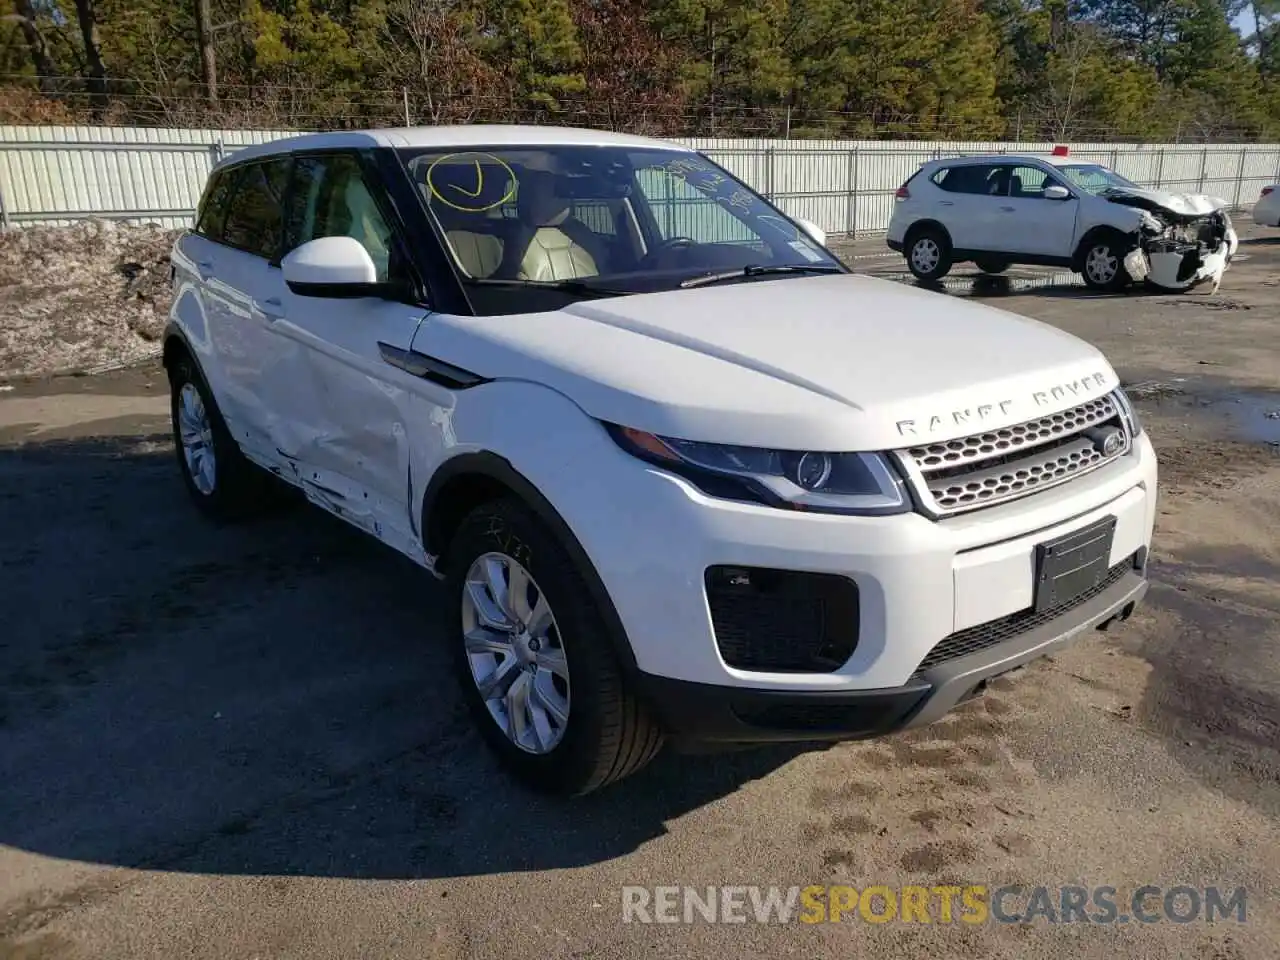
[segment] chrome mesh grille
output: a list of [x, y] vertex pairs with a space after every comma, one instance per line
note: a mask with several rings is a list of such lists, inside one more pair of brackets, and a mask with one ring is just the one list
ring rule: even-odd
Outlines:
[[1004, 428], [949, 441], [910, 448], [908, 454], [923, 472], [945, 467], [954, 467], [1008, 453], [1075, 434], [1087, 427], [1105, 422], [1119, 414], [1115, 401], [1108, 395], [1061, 412]]
[[1122, 449], [1108, 457], [1099, 449], [1093, 438], [1101, 429], [1115, 427], [1124, 431], [1119, 405], [1110, 394], [1034, 420], [957, 439], [913, 447], [897, 453], [926, 509], [939, 516], [951, 515], [1022, 497], [1058, 484], [1092, 470], [1128, 452], [1130, 442], [1126, 432]]

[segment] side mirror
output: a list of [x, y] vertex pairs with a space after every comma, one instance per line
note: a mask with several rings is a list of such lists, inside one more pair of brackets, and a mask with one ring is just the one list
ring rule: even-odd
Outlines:
[[821, 246], [825, 247], [826, 243], [826, 234], [824, 230], [812, 222], [802, 218], [794, 218], [796, 224], [807, 234]]
[[1066, 200], [1071, 198], [1070, 191], [1064, 186], [1053, 184], [1044, 188], [1043, 195], [1045, 199], [1054, 200]]
[[353, 298], [383, 295], [386, 285], [378, 282], [376, 268], [368, 252], [360, 242], [350, 237], [336, 236], [316, 239], [303, 244], [284, 257], [281, 264], [283, 277], [291, 292], [301, 296], [340, 298]]

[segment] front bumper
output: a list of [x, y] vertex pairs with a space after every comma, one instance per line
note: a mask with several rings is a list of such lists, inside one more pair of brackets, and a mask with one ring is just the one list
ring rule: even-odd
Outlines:
[[[1144, 433], [1125, 456], [1080, 478], [1023, 499], [936, 521], [917, 513], [883, 517], [851, 517], [786, 511], [708, 497], [680, 478], [606, 449], [596, 461], [614, 465], [607, 482], [583, 483], [566, 503], [570, 509], [592, 506], [592, 515], [568, 517], [614, 606], [639, 674], [705, 686], [820, 694], [896, 690], [909, 683], [930, 652], [945, 639], [1019, 613], [1034, 605], [1036, 547], [1113, 516], [1115, 524], [1108, 566], [1116, 566], [1149, 546], [1156, 512], [1156, 457]], [[703, 575], [715, 565], [822, 574], [851, 581], [857, 588], [857, 639], [850, 656], [833, 669], [809, 671], [734, 667], [721, 652]]]
[[999, 644], [926, 670], [898, 688], [849, 691], [797, 691], [722, 687], [641, 675], [640, 687], [669, 733], [678, 741], [731, 744], [788, 741], [820, 741], [868, 738], [932, 723], [985, 688], [987, 682], [1073, 641], [1091, 628], [1104, 628], [1116, 619], [1126, 620], [1147, 590], [1144, 551], [1132, 569], [1103, 592], [1057, 616]]

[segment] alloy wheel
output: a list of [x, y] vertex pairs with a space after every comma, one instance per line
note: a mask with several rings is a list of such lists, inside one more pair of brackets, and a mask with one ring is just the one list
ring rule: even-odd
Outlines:
[[209, 496], [214, 492], [216, 481], [216, 458], [214, 448], [212, 425], [207, 410], [198, 390], [190, 381], [184, 383], [179, 394], [178, 415], [179, 436], [188, 473], [195, 488], [204, 496]]
[[472, 677], [492, 718], [515, 746], [531, 754], [548, 754], [561, 742], [567, 729], [570, 707], [569, 675], [564, 647], [548, 600], [524, 566], [508, 555], [491, 551], [473, 561], [465, 578], [462, 601], [463, 642]]

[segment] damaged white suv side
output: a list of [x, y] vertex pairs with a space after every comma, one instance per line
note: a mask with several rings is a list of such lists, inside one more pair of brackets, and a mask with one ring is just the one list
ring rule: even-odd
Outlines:
[[940, 280], [956, 261], [973, 261], [983, 272], [1000, 273], [1013, 263], [1067, 267], [1081, 273], [1087, 286], [1111, 291], [1142, 280], [1165, 290], [1183, 290], [1207, 280], [1216, 288], [1239, 244], [1223, 200], [1199, 194], [1173, 194], [1143, 188], [1100, 165], [1057, 154], [1050, 156], [990, 155], [937, 160], [923, 165], [896, 193], [894, 210], [887, 236], [888, 247], [905, 255], [910, 271], [922, 280]]
[[[263, 504], [261, 479], [272, 473], [326, 510], [441, 577], [443, 587], [402, 599], [446, 626], [443, 639], [461, 695], [496, 754], [531, 784], [583, 793], [640, 769], [667, 740], [720, 744], [869, 737], [933, 721], [1007, 671], [1130, 613], [1146, 589], [1146, 561], [1156, 509], [1157, 459], [1110, 365], [1094, 346], [1032, 319], [850, 272], [825, 248], [820, 229], [789, 217], [706, 157], [677, 144], [588, 130], [474, 125], [312, 135], [244, 148], [214, 169], [194, 227], [174, 247], [175, 296], [165, 341], [178, 465], [193, 502], [215, 518], [238, 516]], [[436, 655], [403, 663], [426, 698], [449, 682]]]

